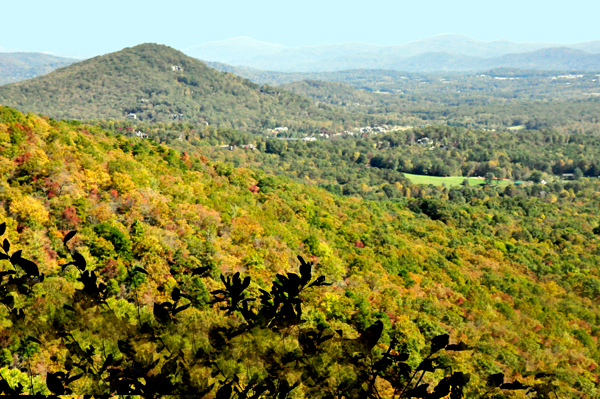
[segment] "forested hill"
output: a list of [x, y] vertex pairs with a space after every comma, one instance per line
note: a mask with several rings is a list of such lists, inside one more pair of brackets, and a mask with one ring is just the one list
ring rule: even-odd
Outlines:
[[351, 115], [327, 105], [316, 106], [308, 99], [266, 86], [261, 86], [228, 73], [222, 73], [208, 67], [204, 63], [167, 46], [152, 44], [143, 44], [113, 53], [84, 61], [32, 80], [0, 87], [0, 104], [14, 107], [22, 111], [30, 111], [44, 114], [56, 119], [132, 119], [155, 122], [178, 121], [232, 127], [246, 131], [258, 131], [262, 129], [284, 126], [297, 131], [340, 130], [351, 125], [364, 125], [366, 117]]
[[[147, 388], [159, 381], [193, 396], [232, 397], [231, 382], [257, 390], [273, 378], [298, 398], [367, 397], [356, 393], [375, 385], [355, 387], [357, 373], [386, 363], [386, 353], [405, 360], [403, 370], [423, 370], [421, 397], [440, 398], [423, 394], [452, 371], [471, 374], [464, 396], [472, 398], [501, 393], [498, 387], [534, 386], [549, 377], [560, 398], [598, 398], [600, 284], [597, 264], [600, 258], [598, 214], [600, 184], [594, 179], [578, 181], [555, 198], [525, 195], [520, 188], [466, 187], [459, 191], [415, 189], [403, 200], [374, 202], [335, 196], [321, 189], [253, 169], [235, 168], [194, 152], [181, 153], [151, 140], [130, 139], [78, 122], [57, 121], [0, 106], [0, 222], [6, 222], [5, 242], [1, 273], [3, 326], [0, 356], [1, 391], [7, 392], [21, 384], [28, 393], [64, 392], [64, 384], [78, 394], [113, 394]], [[227, 311], [211, 299], [210, 291], [224, 288], [218, 274], [230, 277], [239, 271], [249, 291], [235, 294], [247, 310], [256, 308], [248, 296], [269, 295], [270, 282], [279, 272], [279, 281], [289, 285], [282, 273], [298, 271], [297, 254], [315, 262], [314, 277], [324, 275], [333, 285], [303, 292], [303, 313], [278, 330], [256, 324], [249, 331], [241, 316], [252, 317], [252, 311]], [[463, 342], [460, 352], [445, 351], [432, 362], [428, 341], [446, 334], [452, 343]], [[348, 355], [339, 348], [366, 337], [375, 324], [381, 332]], [[379, 397], [398, 397], [387, 381], [377, 378]], [[12, 289], [22, 280], [34, 287]], [[14, 270], [11, 261], [29, 268]], [[22, 254], [38, 266], [20, 261]], [[68, 263], [69, 249], [78, 256]]]

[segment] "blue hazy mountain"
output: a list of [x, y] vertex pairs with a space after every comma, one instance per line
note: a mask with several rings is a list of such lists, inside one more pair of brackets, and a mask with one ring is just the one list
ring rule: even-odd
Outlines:
[[[183, 50], [187, 55], [204, 60], [265, 70], [292, 72], [310, 72], [333, 71], [352, 69], [381, 69], [435, 71], [472, 71], [486, 68], [496, 60], [504, 66], [515, 64], [534, 65], [540, 69], [557, 69], [556, 65], [572, 65], [576, 70], [581, 65], [596, 68], [589, 54], [600, 54], [600, 41], [571, 44], [543, 43], [518, 43], [505, 40], [498, 40], [489, 42], [481, 41], [459, 34], [443, 34], [400, 45], [382, 46], [359, 43], [351, 43], [311, 46], [288, 47], [277, 44], [262, 42], [246, 37], [241, 37], [198, 45]], [[554, 49], [549, 53], [538, 53], [539, 50]], [[542, 64], [546, 60], [552, 63], [547, 68]], [[569, 49], [581, 51], [568, 52], [556, 49]], [[519, 54], [531, 54], [523, 58], [515, 57]]]

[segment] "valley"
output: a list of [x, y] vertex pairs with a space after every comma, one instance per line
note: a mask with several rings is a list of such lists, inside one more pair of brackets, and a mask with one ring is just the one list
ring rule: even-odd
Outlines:
[[[552, 43], [480, 42], [457, 35], [393, 47], [348, 44], [313, 48], [291, 48], [243, 39], [179, 50], [150, 42], [78, 62], [56, 58], [40, 58], [38, 70], [11, 61], [13, 80], [0, 81], [0, 231], [2, 238], [0, 280], [0, 394], [181, 396], [215, 398], [525, 398], [596, 398], [600, 396], [600, 267], [600, 75], [596, 66], [597, 42], [579, 43], [558, 52]], [[448, 71], [417, 66], [398, 71], [366, 54], [378, 52], [411, 61], [430, 56], [441, 47], [464, 50], [453, 62], [503, 58], [507, 63]], [[310, 53], [313, 71], [297, 71], [269, 61], [285, 53], [292, 57]], [[375, 65], [357, 64], [355, 48]], [[229, 62], [200, 61], [207, 55]]]

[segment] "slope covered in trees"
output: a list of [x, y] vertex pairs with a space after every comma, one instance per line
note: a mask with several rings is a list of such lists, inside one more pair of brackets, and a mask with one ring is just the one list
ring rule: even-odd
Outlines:
[[[395, 336], [399, 350], [410, 354], [408, 365], [416, 369], [429, 354], [429, 340], [447, 333], [452, 344], [462, 341], [473, 350], [443, 353], [432, 373], [418, 381], [434, 385], [451, 371], [471, 374], [464, 394], [472, 398], [486, 393], [486, 378], [503, 371], [507, 380], [535, 384], [540, 372], [550, 373], [560, 397], [598, 397], [599, 276], [598, 181], [583, 179], [552, 202], [514, 187], [498, 190], [493, 187], [431, 190], [415, 199], [373, 202], [336, 196], [314, 186], [301, 184], [254, 169], [236, 168], [193, 152], [182, 153], [149, 140], [127, 139], [92, 126], [55, 121], [1, 107], [0, 111], [1, 221], [5, 222], [10, 254], [18, 250], [35, 262], [45, 278], [41, 283], [29, 265], [14, 257], [2, 261], [3, 281], [15, 282], [12, 261], [24, 270], [32, 289], [3, 294], [1, 373], [9, 387], [33, 385], [35, 393], [54, 393], [63, 380], [77, 393], [117, 393], [119, 386], [105, 385], [103, 374], [139, 387], [160, 381], [241, 397], [236, 389], [268, 380], [275, 371], [264, 368], [274, 360], [283, 362], [276, 381], [299, 397], [332, 397], [348, 388], [348, 364], [327, 365], [343, 342], [362, 342], [370, 351], [364, 362], [383, 357]], [[298, 271], [297, 255], [314, 262], [313, 276], [325, 275], [332, 285], [305, 292], [301, 325], [260, 336], [246, 329], [251, 315], [228, 299], [225, 310], [211, 301], [209, 291], [223, 289], [218, 274], [250, 276], [249, 295], [260, 296], [276, 275]], [[310, 351], [305, 334], [332, 334], [331, 346], [318, 344], [315, 374], [298, 374], [299, 353]], [[379, 397], [393, 397], [389, 383], [375, 378]], [[383, 330], [376, 346], [371, 344], [374, 326]], [[63, 243], [69, 230], [79, 231], [69, 240], [67, 252]], [[55, 374], [68, 367], [69, 375]], [[235, 330], [239, 335], [222, 335]]]
[[56, 119], [119, 119], [134, 118], [141, 121], [164, 122], [173, 120], [235, 128], [246, 131], [257, 131], [278, 126], [286, 126], [299, 131], [317, 131], [323, 128], [339, 130], [352, 125], [364, 125], [368, 118], [360, 115], [350, 115], [343, 111], [326, 105], [316, 106], [308, 99], [266, 86], [261, 86], [233, 75], [216, 71], [203, 63], [167, 46], [151, 44], [145, 44], [84, 61], [44, 76], [27, 81], [0, 87], [0, 103], [25, 111], [39, 112]]

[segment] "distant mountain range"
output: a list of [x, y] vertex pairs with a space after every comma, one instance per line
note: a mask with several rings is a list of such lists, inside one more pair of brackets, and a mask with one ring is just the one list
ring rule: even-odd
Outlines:
[[427, 72], [444, 71], [456, 71], [463, 72], [484, 70], [501, 67], [550, 70], [600, 70], [600, 41], [570, 44], [542, 43], [518, 43], [502, 40], [487, 42], [476, 40], [464, 35], [454, 34], [444, 34], [401, 45], [381, 46], [358, 43], [349, 43], [313, 46], [287, 47], [277, 44], [261, 42], [247, 37], [241, 37], [193, 46], [182, 51], [190, 56], [204, 60], [271, 71], [292, 72], [313, 72], [336, 71], [352, 69], [384, 69]]
[[41, 53], [4, 53], [0, 52], [0, 85], [28, 79], [47, 74], [57, 69], [71, 64], [79, 60], [64, 58]]

